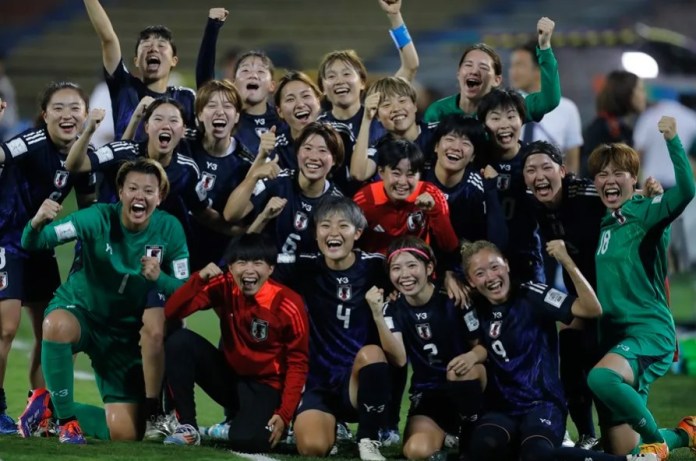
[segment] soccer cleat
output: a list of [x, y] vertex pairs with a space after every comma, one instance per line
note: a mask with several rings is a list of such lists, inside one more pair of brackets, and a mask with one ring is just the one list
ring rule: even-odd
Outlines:
[[658, 461], [666, 461], [669, 457], [669, 448], [665, 442], [657, 442], [659, 443], [644, 444], [640, 445], [639, 450], [639, 454], [655, 454]]
[[178, 426], [178, 422], [175, 415], [172, 413], [167, 415], [159, 415], [155, 418], [152, 418], [146, 421], [146, 427], [143, 439], [147, 441], [152, 441], [161, 442], [167, 437], [173, 434]]
[[16, 434], [18, 430], [17, 425], [13, 419], [3, 411], [0, 414], [0, 434], [5, 435], [9, 435]]
[[378, 441], [363, 438], [358, 442], [359, 456], [362, 461], [386, 461], [386, 458], [380, 453], [379, 449], [382, 444]]
[[57, 430], [57, 426], [55, 422], [52, 418], [48, 418], [43, 420], [39, 425], [39, 427], [33, 432], [32, 436], [37, 437], [51, 437], [57, 435], [58, 431]]
[[562, 443], [561, 447], [575, 447], [576, 445], [571, 438], [569, 433], [566, 430]]
[[576, 448], [580, 448], [586, 450], [593, 450], [600, 445], [600, 439], [587, 435], [582, 435], [579, 441], [575, 445]]
[[24, 438], [30, 438], [41, 426], [45, 426], [52, 416], [52, 412], [49, 406], [50, 402], [50, 394], [46, 388], [41, 388], [34, 391], [28, 399], [27, 405], [19, 418], [17, 427], [20, 435]]
[[445, 437], [443, 444], [444, 447], [450, 449], [459, 447], [459, 437], [456, 435], [447, 433]]
[[163, 443], [167, 445], [200, 445], [201, 438], [200, 434], [196, 428], [189, 424], [180, 424], [173, 433], [165, 438]]
[[382, 446], [388, 447], [399, 444], [400, 440], [400, 435], [398, 429], [392, 428], [393, 429], [379, 430], [379, 440]]
[[628, 455], [626, 457], [627, 461], [659, 461], [659, 459], [656, 454], [652, 453], [646, 453], [648, 454], [644, 454]]
[[689, 438], [689, 447], [692, 451], [696, 453], [696, 416], [687, 416], [682, 419], [677, 426], [677, 428], [683, 430], [688, 434]]
[[199, 430], [202, 438], [207, 440], [228, 441], [229, 437], [228, 438], [230, 426], [227, 422], [221, 422], [208, 427], [200, 427]]
[[353, 435], [350, 429], [346, 423], [341, 421], [342, 422], [337, 422], [336, 427], [336, 441], [338, 442], [353, 441]]
[[86, 444], [86, 441], [84, 437], [81, 429], [77, 420], [72, 420], [65, 424], [66, 425], [59, 426], [59, 442], [67, 444]]

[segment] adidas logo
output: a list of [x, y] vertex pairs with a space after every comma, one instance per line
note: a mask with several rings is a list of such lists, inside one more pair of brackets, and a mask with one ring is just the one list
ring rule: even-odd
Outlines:
[[384, 233], [385, 231], [385, 230], [382, 226], [378, 224], [378, 225], [373, 228], [373, 229], [375, 232], [379, 232]]

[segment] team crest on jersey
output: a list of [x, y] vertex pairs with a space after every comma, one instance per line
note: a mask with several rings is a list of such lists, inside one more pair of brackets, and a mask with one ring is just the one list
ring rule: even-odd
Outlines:
[[254, 318], [251, 325], [251, 336], [257, 341], [263, 341], [267, 339], [268, 335], [268, 331], [269, 323], [263, 319]]
[[202, 176], [201, 181], [201, 186], [204, 191], [208, 192], [213, 189], [215, 183], [216, 177], [217, 176], [213, 174], [205, 171], [201, 172]]
[[[269, 131], [268, 128], [264, 127], [256, 127], [255, 130], [256, 135], [260, 138], [263, 134]], [[261, 119], [263, 120], [260, 121], [265, 123], [265, 120]], [[255, 122], [258, 123], [258, 120]]]
[[150, 257], [157, 258], [159, 263], [162, 264], [163, 252], [163, 247], [159, 245], [147, 245], [145, 248], [145, 253], [146, 257]]
[[6, 272], [0, 272], [0, 291], [4, 290], [8, 285], [8, 273]]
[[497, 178], [497, 189], [503, 191], [508, 190], [510, 186], [511, 179], [511, 175], [509, 174], [499, 174]]
[[429, 323], [424, 323], [422, 324], [417, 324], [416, 327], [417, 332], [419, 336], [420, 337], [425, 340], [429, 340], [432, 338], [432, 334]]
[[69, 175], [68, 171], [62, 170], [58, 170], [55, 175], [54, 178], [54, 184], [58, 189], [62, 188], [66, 186]]
[[616, 220], [619, 224], [623, 224], [626, 222], [626, 218], [622, 213], [620, 209], [616, 209], [612, 214], [612, 215]]
[[502, 321], [495, 321], [491, 323], [489, 332], [489, 336], [494, 339], [499, 337], [501, 330], [502, 325]]
[[409, 231], [414, 232], [423, 228], [424, 222], [424, 216], [423, 212], [419, 210], [410, 214], [407, 219], [407, 226]]
[[297, 211], [294, 220], [294, 226], [296, 230], [301, 231], [305, 230], [308, 226], [309, 219], [308, 218], [307, 214], [301, 211]]
[[345, 302], [346, 301], [350, 300], [352, 296], [352, 286], [348, 284], [349, 285], [339, 285], [338, 288], [337, 295], [340, 300]]

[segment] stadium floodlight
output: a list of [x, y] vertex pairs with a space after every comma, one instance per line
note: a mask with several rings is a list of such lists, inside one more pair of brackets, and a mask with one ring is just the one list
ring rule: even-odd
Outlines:
[[635, 51], [631, 51], [622, 53], [621, 61], [624, 69], [635, 74], [641, 78], [656, 78], [659, 73], [659, 67], [657, 61], [651, 56], [643, 52]]

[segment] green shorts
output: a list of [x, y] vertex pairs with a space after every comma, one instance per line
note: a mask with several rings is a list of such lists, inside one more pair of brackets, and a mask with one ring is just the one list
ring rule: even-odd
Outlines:
[[[674, 354], [674, 348], [668, 349], [652, 340], [639, 340], [633, 336], [622, 339], [618, 344], [608, 349], [607, 353], [614, 353], [626, 358], [634, 374], [634, 387], [646, 404], [648, 399], [649, 387], [655, 381], [666, 374], [672, 365]], [[599, 400], [595, 399], [600, 427], [607, 428], [616, 426], [626, 423], [614, 416], [606, 406]]]
[[135, 326], [131, 329], [119, 329], [102, 324], [91, 318], [86, 310], [78, 306], [68, 306], [50, 304], [45, 311], [46, 316], [54, 310], [62, 309], [74, 315], [80, 324], [81, 334], [79, 341], [72, 348], [73, 353], [84, 352], [89, 356], [95, 375], [96, 383], [102, 399], [105, 404], [112, 403], [140, 403], [144, 398], [144, 381], [142, 365], [142, 357], [139, 343], [140, 339], [140, 326]]

